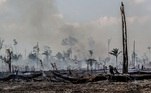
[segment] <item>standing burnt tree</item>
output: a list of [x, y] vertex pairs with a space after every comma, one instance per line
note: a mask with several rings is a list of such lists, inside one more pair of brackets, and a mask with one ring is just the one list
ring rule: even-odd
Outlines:
[[123, 2], [121, 2], [121, 7], [120, 8], [121, 12], [122, 24], [122, 30], [123, 44], [123, 73], [128, 73], [128, 55], [127, 42], [127, 32], [126, 19], [125, 13], [124, 6]]
[[3, 46], [4, 40], [3, 41], [0, 37], [0, 50], [1, 50]]
[[91, 68], [91, 75], [92, 73], [94, 61], [95, 63], [96, 61], [93, 57], [92, 59], [93, 53], [93, 51], [91, 50], [89, 50], [90, 56], [90, 58], [86, 60], [87, 64], [87, 70], [89, 70], [89, 65]]
[[12, 56], [13, 52], [9, 49], [6, 49], [6, 55], [7, 53], [6, 57], [3, 58], [4, 62], [8, 64], [9, 70], [10, 73], [11, 71], [11, 64]]

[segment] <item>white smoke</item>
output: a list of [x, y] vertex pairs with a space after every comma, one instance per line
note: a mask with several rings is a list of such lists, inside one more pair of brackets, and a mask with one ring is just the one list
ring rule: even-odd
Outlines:
[[[89, 21], [84, 23], [80, 23], [74, 22], [72, 23], [65, 20], [63, 15], [59, 12], [55, 3], [55, 0], [0, 0], [0, 37], [5, 40], [4, 44], [4, 48], [6, 46], [12, 47], [13, 43], [13, 40], [16, 39], [17, 41], [18, 51], [22, 52], [23, 56], [25, 53], [25, 49], [26, 51], [26, 57], [28, 53], [32, 51], [32, 47], [38, 42], [41, 49], [44, 46], [50, 46], [53, 52], [51, 53], [55, 53], [60, 51], [67, 50], [65, 46], [62, 46], [62, 40], [63, 40], [71, 36], [75, 38], [74, 43], [74, 45], [72, 41], [72, 46], [74, 50], [75, 51], [76, 51], [78, 56], [83, 57], [87, 57], [88, 51], [92, 48], [93, 48], [95, 57], [103, 57], [107, 56], [107, 42], [109, 38], [112, 38], [111, 46], [110, 49], [117, 47], [121, 49], [122, 51], [122, 41], [121, 37], [122, 37], [121, 25], [120, 10], [115, 10], [115, 13], [120, 16], [115, 17], [105, 16], [99, 18], [95, 20]], [[127, 18], [128, 26], [129, 48], [131, 52], [132, 48], [132, 45], [131, 41], [136, 40], [136, 43], [141, 43], [141, 45], [137, 46], [139, 52], [144, 52], [145, 48], [144, 47], [149, 45], [150, 41], [146, 41], [150, 39], [150, 34], [145, 34], [145, 33], [149, 33], [150, 26], [149, 26], [151, 18], [147, 16], [147, 17], [128, 16]], [[126, 13], [130, 11], [131, 9], [128, 10], [126, 6]], [[136, 13], [139, 13], [138, 9]], [[142, 31], [145, 31], [143, 34]], [[141, 0], [139, 1], [143, 1], [145, 0]], [[146, 40], [143, 39], [146, 38]], [[120, 7], [120, 2], [119, 5]], [[129, 6], [131, 5], [126, 5]]]

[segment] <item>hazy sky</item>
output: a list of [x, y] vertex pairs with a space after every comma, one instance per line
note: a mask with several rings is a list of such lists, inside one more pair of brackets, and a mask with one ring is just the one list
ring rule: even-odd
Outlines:
[[[111, 39], [111, 45], [110, 49], [116, 47], [122, 49], [121, 29], [121, 25], [120, 8], [121, 0], [0, 0], [0, 37], [5, 40], [5, 45], [9, 46], [14, 43], [12, 39], [17, 39], [18, 43], [18, 50], [24, 51], [25, 49], [29, 52], [33, 46], [39, 41], [40, 47], [47, 45], [51, 47], [55, 51], [61, 51], [69, 47], [74, 47], [75, 51], [82, 53], [86, 53], [85, 52], [90, 49], [94, 49], [95, 55], [100, 56], [106, 56], [107, 52], [107, 43], [108, 39]], [[133, 41], [136, 40], [136, 51], [142, 55], [147, 51], [147, 47], [151, 45], [151, 5], [151, 0], [123, 0], [125, 7], [126, 14], [127, 18], [129, 52], [131, 53], [133, 45]], [[78, 40], [75, 45], [69, 46], [61, 46], [62, 39], [69, 37], [70, 36]]]
[[126, 11], [128, 16], [148, 16], [151, 14], [147, 12], [150, 12], [150, 3], [151, 1], [149, 0], [56, 0], [57, 4], [57, 6], [62, 14], [63, 14], [66, 19], [70, 21], [87, 21], [96, 20], [100, 18], [101, 17], [107, 16], [116, 17], [119, 15], [119, 6], [121, 2], [122, 1], [125, 3], [126, 7]]

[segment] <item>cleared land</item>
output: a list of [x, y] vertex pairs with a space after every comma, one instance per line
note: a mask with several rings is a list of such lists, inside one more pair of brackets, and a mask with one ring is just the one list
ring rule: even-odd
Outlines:
[[82, 84], [78, 84], [64, 83], [60, 83], [44, 82], [0, 82], [0, 93], [151, 93], [151, 80], [143, 80], [143, 81], [125, 82], [115, 82], [103, 81], [90, 83]]

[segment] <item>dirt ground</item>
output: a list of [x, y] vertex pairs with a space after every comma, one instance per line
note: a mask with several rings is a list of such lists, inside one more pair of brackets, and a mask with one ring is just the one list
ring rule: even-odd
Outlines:
[[144, 81], [126, 82], [115, 82], [103, 81], [90, 83], [82, 84], [69, 84], [61, 83], [43, 82], [0, 82], [0, 93], [151, 93], [151, 80], [144, 80]]

